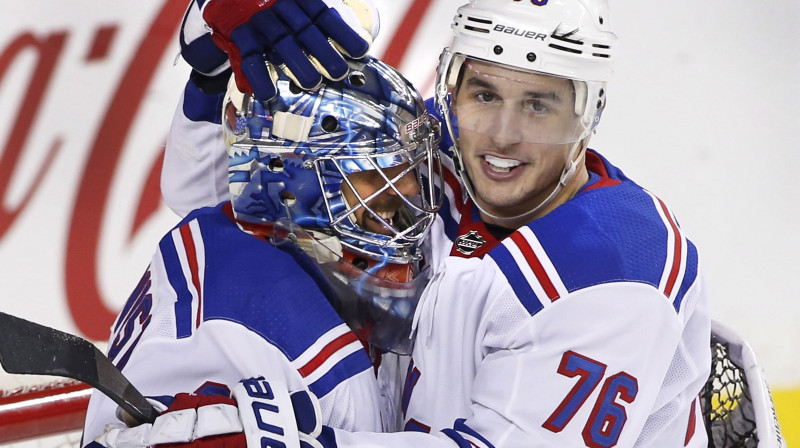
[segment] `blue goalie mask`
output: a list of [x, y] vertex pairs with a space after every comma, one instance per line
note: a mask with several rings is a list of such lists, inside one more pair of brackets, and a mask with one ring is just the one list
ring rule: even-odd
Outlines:
[[[408, 263], [420, 256], [419, 247], [441, 203], [441, 188], [434, 184], [441, 181], [441, 168], [436, 147], [439, 137], [437, 121], [429, 116], [417, 90], [395, 70], [376, 59], [368, 58], [349, 62], [352, 71], [341, 81], [329, 81], [313, 91], [302, 91], [283, 75], [277, 81], [279, 95], [264, 104], [238, 91], [233, 81], [226, 97], [223, 112], [223, 127], [229, 155], [229, 181], [233, 210], [237, 220], [255, 224], [269, 224], [285, 218], [307, 231], [317, 231], [336, 238], [342, 246], [357, 254], [382, 262]], [[365, 194], [355, 181], [365, 174], [371, 185]]]
[[417, 90], [394, 69], [370, 57], [350, 62], [350, 73], [341, 81], [327, 81], [313, 91], [303, 91], [282, 73], [277, 79], [278, 95], [267, 103], [257, 102], [251, 95], [241, 93], [232, 80], [223, 107], [223, 127], [229, 158], [229, 182], [233, 214], [244, 230], [269, 236], [273, 244], [295, 243], [316, 262], [335, 291], [334, 305], [350, 327], [368, 329], [370, 343], [385, 350], [407, 352], [410, 344], [409, 333], [416, 304], [428, 277], [423, 241], [442, 201], [442, 177], [437, 145], [440, 136], [438, 122], [430, 116]]

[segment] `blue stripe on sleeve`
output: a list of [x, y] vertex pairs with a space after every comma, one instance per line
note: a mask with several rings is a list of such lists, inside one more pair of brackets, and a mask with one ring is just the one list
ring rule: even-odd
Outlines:
[[496, 263], [507, 279], [521, 303], [531, 315], [534, 315], [543, 309], [543, 306], [533, 290], [524, 274], [520, 271], [519, 267], [506, 247], [502, 243], [490, 251], [489, 255]]
[[452, 429], [445, 429], [441, 432], [453, 440], [459, 448], [476, 448], [468, 441], [456, 431]]
[[170, 233], [163, 238], [159, 244], [159, 248], [163, 258], [165, 268], [169, 282], [172, 287], [176, 292], [177, 298], [175, 305], [176, 332], [179, 339], [191, 336], [192, 332], [192, 297], [182, 270], [179, 258], [176, 249], [172, 240], [172, 234]]
[[485, 445], [490, 448], [494, 448], [493, 444], [492, 444], [484, 437], [479, 433], [470, 427], [465, 423], [465, 419], [461, 418], [456, 420], [453, 427], [457, 431], [467, 434], [481, 441]]
[[309, 388], [317, 397], [321, 398], [327, 394], [334, 388], [346, 380], [365, 370], [370, 369], [372, 366], [362, 349], [352, 353], [340, 361], [334, 366], [324, 375], [309, 386]]
[[695, 281], [697, 276], [698, 258], [696, 247], [692, 243], [687, 240], [688, 245], [687, 252], [686, 270], [678, 293], [673, 303], [673, 307], [675, 308], [676, 312], [679, 311], [683, 300], [688, 290]]
[[481, 441], [487, 448], [494, 448], [494, 445], [492, 444], [478, 432], [466, 425], [465, 419], [457, 419], [454, 424], [453, 429], [445, 429], [441, 431], [453, 440], [461, 448], [475, 448], [475, 445], [463, 437], [461, 433], [466, 434]]

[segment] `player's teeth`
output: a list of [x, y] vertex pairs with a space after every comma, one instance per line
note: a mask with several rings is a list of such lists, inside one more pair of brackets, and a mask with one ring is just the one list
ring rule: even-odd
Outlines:
[[393, 212], [383, 211], [385, 212], [380, 212], [378, 213], [381, 218], [389, 224], [392, 224], [392, 219], [394, 214]]
[[519, 160], [506, 159], [488, 155], [483, 156], [493, 171], [502, 172], [507, 172], [521, 164]]

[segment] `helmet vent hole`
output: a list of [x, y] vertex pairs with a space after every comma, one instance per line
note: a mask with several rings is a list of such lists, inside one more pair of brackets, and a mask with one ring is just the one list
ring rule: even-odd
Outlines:
[[602, 26], [604, 23], [604, 19], [601, 15], [599, 18], [599, 22]]
[[302, 90], [298, 85], [293, 82], [289, 82], [289, 89], [291, 93], [296, 95], [301, 93], [303, 91]]
[[296, 198], [294, 194], [288, 191], [284, 191], [280, 193], [280, 200], [283, 205], [287, 207], [291, 207], [292, 206], [296, 203]]
[[527, 54], [526, 57], [529, 62], [533, 62], [536, 61], [537, 57], [535, 53], [531, 52]]
[[503, 53], [503, 49], [502, 46], [498, 45], [495, 45], [493, 49], [494, 54], [499, 55]]
[[284, 164], [281, 158], [274, 158], [269, 161], [268, 166], [269, 170], [276, 173], [283, 172], [284, 170]]
[[354, 71], [348, 76], [348, 80], [351, 85], [355, 87], [363, 87], [366, 83], [366, 78], [363, 73], [358, 71]]
[[368, 267], [368, 263], [366, 259], [358, 257], [359, 258], [354, 258], [352, 264], [359, 269], [363, 271], [367, 269]]
[[603, 106], [603, 102], [602, 100], [598, 100], [597, 105], [597, 109], [601, 109]]
[[328, 115], [322, 119], [321, 126], [324, 131], [329, 132], [335, 132], [338, 128], [338, 121], [334, 116]]

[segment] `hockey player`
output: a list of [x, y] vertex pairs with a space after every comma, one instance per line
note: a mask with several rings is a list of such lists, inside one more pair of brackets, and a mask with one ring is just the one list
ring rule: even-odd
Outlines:
[[[604, 111], [616, 43], [606, 0], [474, 0], [460, 8], [453, 21], [454, 42], [443, 54], [438, 72], [435, 103], [452, 137], [442, 138], [441, 149], [452, 150], [453, 160], [447, 164], [447, 199], [432, 233], [434, 276], [422, 297], [415, 316], [415, 345], [401, 384], [393, 383], [391, 369], [381, 368], [383, 395], [397, 394], [396, 416], [403, 433], [379, 434], [334, 430], [336, 446], [660, 446], [707, 446], [697, 395], [709, 374], [709, 312], [697, 250], [683, 233], [670, 209], [653, 194], [638, 186], [587, 144]], [[332, 447], [330, 437], [321, 443]]]
[[[606, 104], [616, 42], [607, 2], [584, 0], [518, 1], [506, 0], [475, 0], [460, 8], [453, 21], [454, 42], [441, 56], [435, 99], [452, 139], [453, 166], [462, 184], [449, 183], [453, 192], [440, 214], [447, 239], [432, 246], [435, 253], [453, 241], [449, 256], [436, 269], [441, 272], [420, 304], [414, 351], [406, 376], [400, 406], [404, 428], [438, 435], [413, 442], [421, 446], [618, 446], [699, 447], [707, 445], [698, 396], [709, 374], [709, 309], [696, 247], [685, 237], [670, 209], [653, 194], [637, 185], [588, 145]], [[364, 437], [336, 432], [339, 446], [348, 446]], [[402, 435], [379, 443], [400, 447]]]
[[[189, 441], [211, 428], [229, 433], [227, 423], [240, 421], [226, 417], [235, 401], [248, 404], [251, 421], [235, 428], [281, 443], [292, 436], [281, 420], [265, 428], [263, 412], [286, 409], [294, 422], [293, 406], [313, 410], [318, 398], [323, 423], [340, 428], [378, 431], [381, 425], [375, 376], [363, 344], [341, 319], [345, 319], [373, 346], [396, 349], [389, 337], [407, 341], [415, 301], [427, 280], [420, 244], [434, 218], [437, 206], [430, 181], [441, 177], [432, 172], [420, 173], [437, 166], [436, 129], [417, 91], [393, 69], [375, 59], [350, 62], [353, 75], [339, 82], [330, 81], [311, 92], [295, 90], [287, 76], [277, 78], [282, 93], [266, 104], [255, 101], [232, 83], [225, 101], [225, 139], [228, 149], [231, 199], [216, 206], [194, 210], [161, 240], [151, 263], [111, 329], [109, 357], [146, 396], [167, 396], [165, 417], [129, 432], [115, 414], [116, 405], [97, 391], [90, 400], [84, 435], [89, 446], [125, 447]], [[229, 388], [237, 401], [226, 397]]]

